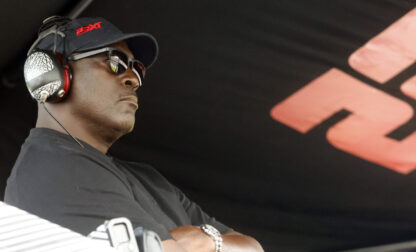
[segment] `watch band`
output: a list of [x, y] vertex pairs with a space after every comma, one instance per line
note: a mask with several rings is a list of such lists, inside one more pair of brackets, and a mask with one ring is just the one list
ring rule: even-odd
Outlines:
[[200, 227], [202, 231], [213, 239], [215, 243], [215, 252], [222, 252], [222, 250], [223, 240], [219, 231], [214, 227], [208, 224], [204, 224], [200, 226]]

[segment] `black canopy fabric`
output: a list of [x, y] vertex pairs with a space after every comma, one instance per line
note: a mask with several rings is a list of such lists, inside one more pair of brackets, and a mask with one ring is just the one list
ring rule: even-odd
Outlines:
[[[129, 160], [145, 161], [153, 165], [208, 212], [238, 231], [252, 235], [259, 240], [267, 251], [331, 251], [416, 239], [416, 178], [413, 171], [416, 166], [416, 148], [412, 141], [416, 125], [414, 114], [415, 105], [416, 39], [416, 0], [351, 1], [263, 0], [257, 1], [95, 1], [82, 16], [103, 16], [127, 32], [146, 31], [158, 38], [160, 48], [159, 59], [148, 73], [144, 86], [139, 91], [140, 108], [137, 114], [135, 132], [124, 137], [112, 147], [110, 154]], [[3, 182], [11, 168], [20, 146], [35, 121], [36, 108], [20, 79], [17, 88], [1, 88], [3, 141], [0, 145]]]

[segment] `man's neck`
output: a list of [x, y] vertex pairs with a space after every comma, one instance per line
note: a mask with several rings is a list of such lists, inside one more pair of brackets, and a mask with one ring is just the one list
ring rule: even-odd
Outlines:
[[[113, 137], [117, 134], [108, 130], [100, 129], [91, 125], [86, 125], [80, 122], [78, 123], [73, 123], [74, 119], [60, 118], [54, 115], [56, 121], [44, 110], [38, 113], [38, 118], [36, 124], [36, 128], [49, 128], [65, 134], [69, 134], [73, 137], [77, 139], [81, 140], [87, 143], [102, 153], [106, 154], [108, 150], [111, 146], [119, 137]], [[103, 134], [104, 131], [108, 134]], [[52, 115], [54, 113], [51, 111]]]

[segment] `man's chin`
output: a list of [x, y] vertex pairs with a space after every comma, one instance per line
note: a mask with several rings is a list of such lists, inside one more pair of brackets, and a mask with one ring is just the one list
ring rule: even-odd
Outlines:
[[104, 131], [107, 131], [107, 135], [117, 139], [133, 131], [135, 124], [135, 115], [132, 113], [116, 113], [115, 115], [107, 117], [102, 119], [100, 126]]
[[133, 131], [135, 123], [135, 122], [134, 118], [133, 120], [127, 120], [123, 121], [120, 125], [120, 130], [124, 136], [125, 133], [126, 134], [127, 134]]

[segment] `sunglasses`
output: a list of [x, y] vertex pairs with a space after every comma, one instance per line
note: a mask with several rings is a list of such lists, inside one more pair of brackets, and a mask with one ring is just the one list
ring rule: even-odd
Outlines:
[[128, 57], [125, 53], [118, 49], [110, 47], [107, 47], [89, 51], [71, 56], [66, 59], [74, 61], [93, 56], [104, 53], [107, 53], [110, 69], [115, 74], [119, 75], [123, 73], [130, 67], [132, 71], [137, 77], [139, 81], [139, 87], [142, 86], [142, 81], [145, 75], [146, 69], [142, 63], [138, 60]]

